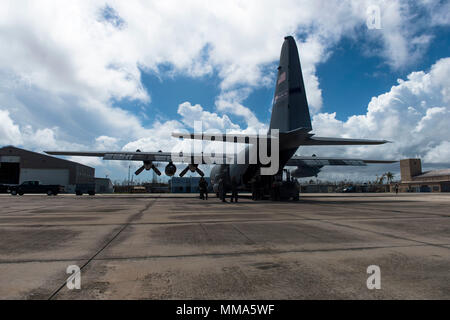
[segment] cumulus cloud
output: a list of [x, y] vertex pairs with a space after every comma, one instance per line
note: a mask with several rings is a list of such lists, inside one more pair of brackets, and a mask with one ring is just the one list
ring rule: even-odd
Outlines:
[[96, 143], [95, 144], [95, 149], [98, 150], [118, 150], [119, 148], [119, 143], [118, 145], [119, 140], [117, 138], [106, 136], [100, 136], [95, 139]]
[[424, 158], [425, 161], [431, 163], [435, 162], [439, 159], [443, 162], [449, 163], [448, 162], [450, 158], [450, 141], [444, 141], [439, 144], [435, 146], [430, 148], [425, 155]]
[[[275, 3], [267, 0], [210, 2], [206, 1], [107, 1], [101, 0], [64, 3], [49, 0], [44, 2], [28, 1], [5, 1], [0, 4], [0, 119], [0, 144], [15, 143], [38, 151], [48, 148], [66, 149], [123, 148], [132, 150], [141, 146], [148, 150], [163, 149], [174, 144], [167, 136], [169, 132], [184, 128], [195, 118], [200, 117], [210, 128], [248, 131], [267, 128], [243, 102], [255, 88], [273, 85], [280, 47], [284, 36], [290, 34], [296, 37], [302, 64], [308, 99], [318, 130], [322, 130], [321, 122], [334, 126], [346, 135], [358, 135], [348, 128], [354, 122], [365, 123], [370, 130], [360, 130], [362, 135], [373, 135], [375, 117], [387, 111], [392, 122], [376, 127], [388, 137], [401, 117], [388, 110], [376, 111], [384, 98], [377, 97], [380, 101], [371, 103], [368, 114], [343, 123], [333, 120], [333, 115], [321, 115], [322, 93], [316, 72], [317, 66], [328, 58], [335, 44], [345, 37], [369, 43], [376, 48], [375, 54], [382, 56], [394, 68], [401, 68], [421, 56], [433, 37], [423, 30], [429, 20], [436, 26], [449, 24], [445, 14], [448, 4], [435, 0], [424, 0], [419, 4], [428, 14], [421, 21], [408, 1], [399, 0], [327, 1], [287, 0]], [[179, 119], [165, 122], [154, 121], [151, 127], [145, 127], [138, 116], [141, 106], [152, 109], [151, 97], [141, 80], [142, 72], [152, 73], [161, 78], [177, 76], [202, 77], [213, 73], [218, 75], [220, 92], [211, 111], [190, 101], [178, 107]], [[430, 114], [431, 120], [423, 119], [423, 128], [418, 123], [429, 107], [443, 108], [424, 96], [425, 106], [411, 104], [410, 117], [416, 119], [417, 130], [425, 130], [440, 115]], [[382, 29], [372, 31], [365, 28], [367, 6], [375, 4], [381, 8]], [[137, 110], [119, 108], [116, 103], [125, 100], [136, 102]], [[445, 75], [434, 71], [433, 82], [445, 81]], [[428, 145], [430, 152], [439, 145], [433, 142]], [[234, 122], [226, 114], [238, 117], [239, 124]], [[405, 83], [421, 82], [408, 78]]]
[[383, 54], [397, 66], [410, 61], [411, 53], [416, 51], [416, 46], [423, 47], [426, 37], [412, 27], [408, 20], [415, 14], [410, 11], [407, 1], [298, 1], [288, 0], [274, 4], [269, 1], [229, 1], [212, 4], [206, 1], [193, 1], [181, 3], [177, 1], [136, 1], [131, 4], [120, 1], [98, 1], [80, 1], [63, 5], [56, 1], [48, 1], [44, 4], [30, 1], [9, 1], [0, 6], [0, 25], [2, 29], [0, 47], [3, 53], [0, 68], [21, 75], [26, 74], [29, 82], [37, 87], [56, 94], [74, 94], [104, 102], [110, 99], [128, 98], [148, 102], [150, 97], [140, 81], [141, 69], [161, 73], [160, 66], [170, 65], [174, 72], [197, 77], [217, 71], [222, 80], [220, 87], [226, 91], [240, 85], [252, 87], [271, 84], [272, 76], [265, 71], [277, 59], [282, 38], [287, 34], [298, 34], [300, 50], [310, 101], [313, 108], [320, 109], [321, 99], [315, 72], [315, 66], [326, 59], [328, 49], [343, 37], [353, 34], [355, 29], [365, 25], [367, 5], [376, 4], [381, 7], [383, 28], [379, 34], [384, 44]]
[[423, 71], [413, 72], [408, 75], [406, 80], [398, 79], [398, 84], [392, 87], [390, 91], [373, 98], [370, 102], [366, 114], [350, 116], [346, 121], [337, 120], [335, 113], [321, 113], [314, 116], [312, 121], [314, 130], [318, 135], [334, 135], [338, 133], [342, 137], [378, 139], [385, 139], [393, 142], [378, 146], [345, 147], [335, 148], [305, 148], [298, 150], [307, 153], [316, 153], [320, 155], [339, 155], [349, 157], [367, 158], [398, 159], [409, 157], [420, 157], [430, 163], [449, 163], [450, 111], [450, 81], [447, 75], [450, 74], [450, 58], [444, 58], [436, 62], [428, 72]]
[[[218, 96], [215, 103], [218, 111], [225, 112], [232, 114], [239, 117], [246, 122], [247, 128], [240, 132], [246, 133], [253, 132], [257, 132], [262, 129], [267, 129], [267, 126], [259, 121], [255, 114], [250, 109], [246, 107], [242, 104], [244, 100], [248, 97], [249, 90], [242, 89], [240, 90], [234, 90], [225, 92]], [[239, 127], [231, 127], [230, 125], [229, 129], [239, 129]], [[236, 130], [232, 131], [236, 133]]]
[[182, 122], [189, 127], [193, 127], [195, 121], [201, 121], [202, 123], [203, 130], [215, 129], [223, 132], [230, 129], [239, 129], [239, 126], [231, 121], [227, 115], [220, 116], [216, 113], [213, 113], [206, 111], [205, 112], [200, 104], [193, 105], [188, 102], [184, 102], [178, 106], [178, 114], [182, 116]]
[[18, 125], [14, 123], [12, 119], [10, 118], [9, 111], [0, 109], [0, 145], [17, 144], [23, 143], [22, 142], [20, 130]]

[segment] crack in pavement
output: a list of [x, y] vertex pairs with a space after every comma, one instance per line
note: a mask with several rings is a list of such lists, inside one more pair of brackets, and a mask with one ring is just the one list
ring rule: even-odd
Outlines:
[[[131, 224], [132, 221], [142, 216], [142, 214], [146, 211], [157, 201], [159, 197], [157, 197], [152, 201], [146, 204], [145, 207], [136, 213], [130, 216], [127, 220], [122, 226], [119, 231], [115, 232], [114, 230], [112, 233], [116, 232], [115, 233], [110, 240], [108, 240], [106, 244], [98, 250], [80, 267], [80, 272], [104, 250]], [[53, 299], [64, 287], [66, 285], [66, 281], [64, 281], [64, 283], [57, 288], [50, 296], [48, 299], [49, 300]]]

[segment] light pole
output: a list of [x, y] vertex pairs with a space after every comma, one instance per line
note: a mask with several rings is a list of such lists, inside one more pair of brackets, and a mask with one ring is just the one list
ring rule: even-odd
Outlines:
[[130, 189], [130, 176], [131, 164], [129, 164], [128, 177], [127, 183], [128, 187], [128, 189], [127, 187], [129, 193]]

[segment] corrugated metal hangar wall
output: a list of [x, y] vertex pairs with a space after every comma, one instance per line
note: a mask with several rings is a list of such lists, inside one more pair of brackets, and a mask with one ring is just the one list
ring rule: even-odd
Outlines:
[[0, 184], [18, 184], [24, 181], [36, 180], [44, 184], [58, 184], [64, 186], [67, 192], [74, 192], [76, 184], [95, 183], [94, 177], [95, 173], [95, 169], [78, 163], [41, 154], [10, 146], [0, 148]]

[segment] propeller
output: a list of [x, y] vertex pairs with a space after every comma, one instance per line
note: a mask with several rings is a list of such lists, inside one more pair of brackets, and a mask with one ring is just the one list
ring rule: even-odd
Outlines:
[[135, 171], [135, 175], [139, 175], [144, 169], [147, 170], [154, 170], [154, 171], [159, 177], [161, 174], [161, 173], [159, 169], [150, 161], [144, 161], [144, 165], [143, 165]]
[[[149, 170], [153, 169], [155, 173], [159, 176], [161, 175], [161, 173], [159, 169], [152, 163], [152, 161], [145, 160], [144, 162], [143, 160], [143, 165], [135, 171], [135, 175], [139, 175], [145, 168], [145, 170]], [[141, 150], [137, 149], [136, 152], [141, 152]]]
[[161, 173], [159, 169], [153, 164], [152, 163], [151, 169], [153, 169], [155, 173], [159, 176], [161, 175]]
[[204, 172], [197, 167], [196, 167], [195, 171], [202, 177], [204, 176]]
[[142, 166], [138, 169], [135, 171], [135, 175], [139, 175], [145, 168], [145, 165]]
[[189, 169], [192, 172], [196, 172], [201, 176], [203, 177], [204, 176], [204, 172], [198, 168], [198, 164], [189, 164], [186, 168], [181, 171], [179, 175], [181, 177], [183, 177], [187, 172]]
[[189, 169], [189, 166], [188, 166], [180, 172], [179, 176], [182, 177], [186, 174]]

